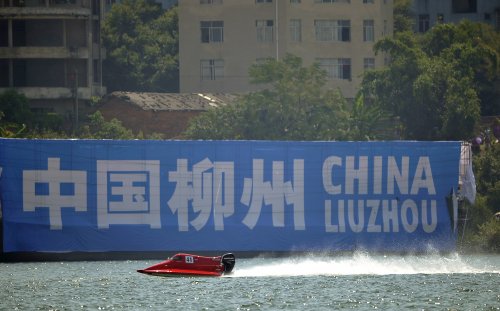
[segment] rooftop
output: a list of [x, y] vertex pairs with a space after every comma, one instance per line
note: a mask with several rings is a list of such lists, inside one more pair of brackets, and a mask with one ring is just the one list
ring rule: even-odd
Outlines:
[[113, 98], [117, 98], [138, 106], [143, 110], [164, 111], [205, 111], [212, 107], [216, 108], [233, 103], [239, 96], [233, 94], [215, 93], [160, 93], [138, 92], [133, 92], [117, 91], [107, 95], [107, 100], [111, 100]]

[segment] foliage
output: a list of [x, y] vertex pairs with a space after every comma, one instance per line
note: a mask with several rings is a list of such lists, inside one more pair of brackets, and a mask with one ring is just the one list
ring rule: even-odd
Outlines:
[[[23, 95], [11, 90], [0, 94], [0, 137], [16, 138], [31, 138], [60, 139], [72, 137], [77, 138], [102, 139], [144, 139], [144, 135], [140, 132], [136, 137], [131, 130], [124, 127], [119, 120], [113, 119], [107, 122], [99, 111], [89, 116], [88, 122], [82, 127], [80, 132], [70, 135], [62, 129], [63, 117], [56, 113], [32, 113], [29, 107], [27, 98]], [[154, 133], [146, 137], [150, 139], [162, 139], [162, 135], [158, 133]]]
[[62, 118], [60, 115], [53, 113], [42, 113], [44, 112], [33, 113], [31, 110], [26, 96], [13, 90], [8, 90], [0, 94], [0, 135], [3, 137], [18, 137], [31, 136], [30, 132], [37, 131], [43, 131], [49, 129], [56, 130], [60, 130], [63, 122]]
[[412, 1], [410, 0], [395, 0], [393, 9], [394, 25], [394, 33], [409, 31], [413, 30], [414, 17], [411, 11]]
[[429, 140], [464, 140], [470, 137], [480, 116], [481, 102], [481, 87], [485, 83], [478, 77], [495, 75], [492, 71], [483, 67], [488, 63], [495, 63], [497, 58], [488, 45], [476, 45], [472, 39], [461, 35], [465, 31], [475, 27], [470, 23], [462, 21], [459, 25], [443, 24], [434, 27], [421, 38], [409, 32], [398, 33], [394, 38], [385, 38], [375, 44], [376, 51], [390, 54], [392, 58], [391, 64], [385, 68], [368, 72], [362, 81], [362, 94], [400, 119], [403, 126], [403, 135], [406, 139]]
[[422, 38], [422, 48], [425, 53], [432, 57], [440, 57], [446, 62], [453, 64], [453, 69], [460, 75], [469, 77], [481, 103], [481, 115], [495, 115], [500, 114], [500, 101], [497, 100], [500, 95], [500, 34], [487, 24], [475, 23], [465, 20], [458, 24], [443, 24], [435, 27]]
[[474, 154], [473, 161], [473, 165], [477, 191], [476, 202], [471, 206], [466, 202], [464, 203], [467, 210], [466, 215], [467, 221], [465, 231], [465, 239], [461, 245], [464, 250], [471, 251], [489, 251], [500, 252], [500, 221], [494, 220], [494, 214], [500, 211], [500, 143], [494, 141], [486, 145], [479, 151]]
[[492, 215], [484, 222], [477, 225], [474, 229], [469, 231], [469, 235], [467, 240], [465, 249], [469, 251], [484, 252], [493, 252], [500, 253], [500, 221], [495, 219]]
[[161, 140], [165, 139], [164, 136], [164, 134], [156, 132], [154, 132], [150, 134], [145, 136], [140, 132], [137, 136], [136, 139], [144, 139], [157, 140]]
[[17, 138], [22, 137], [23, 133], [26, 129], [26, 125], [25, 124], [17, 125], [19, 124], [14, 124], [10, 123], [12, 124], [3, 124], [0, 128], [0, 137], [11, 138]]
[[483, 250], [487, 250], [493, 252], [500, 252], [500, 222], [492, 217], [489, 221], [479, 226], [479, 231], [477, 237], [479, 237], [478, 244]]
[[482, 195], [486, 196], [486, 205], [490, 207], [491, 214], [500, 211], [495, 209], [500, 209], [500, 143], [496, 143], [490, 145], [474, 157], [473, 167], [475, 168], [475, 173], [477, 192]]
[[244, 108], [242, 103], [235, 103], [216, 109], [214, 108], [190, 120], [188, 128], [184, 134], [187, 138], [208, 140], [212, 139], [216, 140], [237, 139], [243, 139], [236, 131], [237, 125], [236, 123], [241, 122], [241, 117], [239, 112]]
[[90, 106], [95, 106], [99, 104], [101, 102], [102, 98], [99, 96], [91, 96], [90, 100], [89, 102]]
[[244, 95], [237, 103], [205, 113], [191, 122], [185, 136], [194, 139], [224, 139], [273, 140], [338, 140], [349, 139], [349, 114], [346, 101], [339, 92], [325, 89], [326, 75], [316, 64], [305, 68], [300, 58], [292, 55], [288, 55], [279, 61], [271, 59], [261, 64], [253, 65], [250, 70], [251, 82], [264, 86], [263, 90]]
[[361, 94], [359, 94], [354, 101], [350, 114], [349, 138], [353, 140], [368, 140], [381, 139], [385, 138], [390, 139], [394, 138], [395, 129], [387, 113], [377, 105], [370, 104], [366, 102]]
[[33, 114], [30, 109], [26, 96], [13, 90], [14, 89], [10, 89], [0, 94], [0, 110], [2, 113], [2, 123], [23, 124], [31, 125], [33, 121]]
[[151, 0], [125, 0], [120, 3], [115, 4], [107, 15], [103, 27], [103, 42], [108, 52], [107, 58], [104, 64], [105, 83], [109, 90], [178, 92], [178, 23], [177, 8], [164, 12], [160, 5]]
[[31, 130], [25, 133], [24, 132], [23, 138], [38, 139], [63, 139], [72, 138], [66, 133], [67, 132], [50, 129], [40, 129], [36, 130]]
[[132, 131], [122, 126], [121, 121], [114, 119], [108, 122], [106, 122], [102, 114], [98, 111], [93, 114], [89, 116], [90, 121], [89, 124], [83, 126], [80, 135], [81, 138], [106, 139], [133, 139], [135, 138]]
[[41, 131], [48, 130], [57, 131], [62, 132], [63, 130], [62, 126], [64, 121], [62, 116], [60, 114], [52, 112], [48, 112], [50, 113], [35, 113], [34, 115], [37, 121], [36, 124], [35, 128], [41, 130]]

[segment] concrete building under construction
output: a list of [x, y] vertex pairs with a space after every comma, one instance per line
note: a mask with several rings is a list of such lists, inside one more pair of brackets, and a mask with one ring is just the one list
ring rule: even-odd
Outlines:
[[104, 13], [111, 4], [110, 0], [0, 0], [0, 92], [12, 88], [28, 97], [33, 108], [43, 111], [54, 111], [70, 117], [77, 115], [78, 107], [93, 96], [103, 96], [107, 91], [102, 83], [102, 62], [105, 57], [105, 52], [101, 45], [100, 30]]

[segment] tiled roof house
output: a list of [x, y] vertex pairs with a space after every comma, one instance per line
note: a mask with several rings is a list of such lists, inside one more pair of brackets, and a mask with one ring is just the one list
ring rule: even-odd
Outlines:
[[233, 103], [237, 99], [237, 95], [225, 94], [165, 93], [156, 93], [124, 92], [120, 91], [111, 93], [106, 96], [96, 108], [103, 114], [104, 118], [108, 121], [115, 118], [121, 121], [123, 126], [132, 130], [137, 134], [140, 130], [146, 135], [154, 133], [158, 133], [162, 134], [164, 138], [180, 138], [181, 133], [186, 129], [190, 119], [209, 109], [221, 107]]

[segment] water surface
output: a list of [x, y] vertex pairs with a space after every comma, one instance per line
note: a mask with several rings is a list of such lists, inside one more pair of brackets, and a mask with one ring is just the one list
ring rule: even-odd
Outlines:
[[238, 259], [233, 275], [220, 278], [165, 278], [140, 274], [135, 271], [158, 262], [153, 260], [139, 261], [56, 262], [34, 263], [0, 263], [0, 305], [2, 310], [144, 310], [320, 310], [346, 309], [367, 310], [379, 309], [384, 310], [500, 310], [500, 255], [481, 255], [469, 256], [454, 254], [447, 255], [405, 256], [378, 256], [358, 253], [354, 255], [333, 257], [314, 255], [286, 258], [264, 258]]

